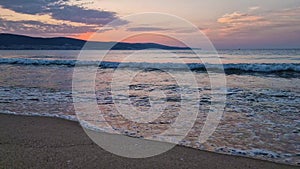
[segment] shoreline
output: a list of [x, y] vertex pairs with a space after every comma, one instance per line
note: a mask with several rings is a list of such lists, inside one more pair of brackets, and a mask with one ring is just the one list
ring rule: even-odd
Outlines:
[[133, 159], [118, 156], [106, 151], [98, 146], [89, 138], [81, 127], [77, 122], [57, 118], [49, 117], [25, 116], [0, 114], [0, 166], [7, 168], [96, 168], [158, 168], [198, 168], [202, 167], [207, 168], [271, 168], [288, 168], [300, 168], [299, 166], [295, 166], [254, 159], [246, 157], [223, 154], [199, 150], [181, 146], [177, 146], [165, 153], [152, 157], [140, 159]]

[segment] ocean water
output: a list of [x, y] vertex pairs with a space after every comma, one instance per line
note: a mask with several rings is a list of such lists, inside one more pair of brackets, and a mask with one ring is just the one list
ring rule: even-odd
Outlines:
[[[97, 66], [97, 72], [95, 78], [95, 94], [98, 107], [107, 122], [116, 130], [122, 134], [133, 137], [146, 138], [151, 137], [155, 140], [154, 136], [169, 128], [180, 112], [182, 99], [180, 95], [181, 88], [174, 76], [184, 76], [187, 72], [184, 68], [189, 68], [193, 77], [197, 83], [197, 87], [192, 87], [186, 84], [185, 88], [187, 92], [193, 95], [195, 91], [199, 93], [196, 100], [189, 102], [184, 102], [190, 107], [196, 106], [199, 111], [193, 126], [187, 135], [180, 143], [185, 146], [221, 153], [251, 157], [266, 160], [296, 165], [300, 165], [300, 50], [294, 49], [287, 50], [218, 50], [220, 60], [223, 64], [226, 80], [226, 98], [224, 112], [220, 122], [215, 131], [205, 143], [200, 143], [198, 139], [209, 111], [210, 105], [213, 105], [210, 80], [206, 68], [216, 73], [222, 73], [219, 66], [209, 58], [216, 56], [216, 52], [204, 51], [197, 51], [197, 55], [190, 51], [166, 51], [147, 50], [143, 51], [111, 51], [103, 58], [101, 63], [95, 60], [87, 60], [76, 62], [77, 57], [81, 51], [0, 51], [0, 113], [41, 116], [58, 117], [77, 121], [73, 102], [72, 89], [72, 81], [75, 64], [77, 70], [82, 73], [90, 71], [91, 67]], [[140, 112], [146, 112], [153, 106], [150, 100], [155, 100], [164, 106], [163, 113], [156, 119], [151, 120], [147, 123], [140, 123], [132, 121], [122, 115], [115, 105], [116, 100], [126, 100], [130, 99], [128, 103]], [[136, 74], [128, 85], [128, 99], [120, 94], [114, 97], [112, 90], [112, 84], [116, 70], [120, 71], [120, 77], [127, 78], [126, 74]], [[106, 132], [104, 125], [93, 116], [85, 115], [80, 117], [86, 122], [90, 122]], [[86, 55], [97, 55], [100, 51], [87, 51]], [[170, 70], [173, 75], [167, 72], [161, 70]], [[117, 91], [126, 90], [117, 87]], [[155, 91], [159, 91], [164, 94], [156, 94]], [[125, 79], [119, 78], [120, 83]], [[124, 68], [118, 69], [121, 64]]]

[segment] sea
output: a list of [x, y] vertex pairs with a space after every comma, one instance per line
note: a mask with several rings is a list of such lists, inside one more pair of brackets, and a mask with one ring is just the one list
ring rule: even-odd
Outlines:
[[[53, 50], [0, 50], [0, 113], [19, 115], [56, 117], [79, 122], [85, 127], [97, 128], [106, 132], [112, 132], [104, 127], [103, 123], [108, 124], [119, 133], [131, 137], [155, 139], [157, 135], [171, 127], [180, 113], [192, 113], [181, 110], [182, 107], [192, 107], [193, 113], [197, 113], [191, 127], [183, 138], [178, 144], [192, 148], [226, 154], [243, 156], [293, 165], [300, 165], [300, 49], [255, 49], [247, 50], [242, 49], [238, 50], [196, 51], [186, 50], [173, 50], [169, 51], [157, 50], [144, 50], [140, 51], [128, 50], [112, 50], [104, 55], [103, 51]], [[104, 117], [105, 122], [76, 109], [76, 103], [81, 102], [80, 99], [74, 99], [74, 71], [84, 74], [92, 70], [96, 72], [93, 80], [95, 100], [98, 106], [96, 114]], [[214, 104], [212, 88], [212, 74], [224, 74], [225, 80], [221, 87], [226, 96], [221, 108], [216, 110], [221, 116], [213, 133], [203, 143], [198, 139], [209, 114], [211, 108]], [[84, 57], [89, 55], [98, 56], [105, 56], [95, 59], [78, 61], [78, 56]], [[191, 96], [195, 96], [192, 101], [181, 97], [182, 89]], [[192, 77], [192, 81], [178, 82], [177, 77]], [[136, 115], [142, 119], [134, 118], [130, 111], [134, 108]], [[220, 63], [210, 62], [210, 58], [218, 58]], [[150, 118], [140, 117], [138, 113], [145, 115]], [[196, 82], [197, 86], [188, 84]]]

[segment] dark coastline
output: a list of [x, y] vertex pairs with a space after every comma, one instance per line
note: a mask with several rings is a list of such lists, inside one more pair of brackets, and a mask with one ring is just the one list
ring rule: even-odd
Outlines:
[[26, 36], [22, 35], [8, 34], [0, 33], [0, 50], [80, 50], [83, 48], [85, 50], [137, 50], [152, 49], [175, 50], [190, 50], [190, 48], [186, 47], [169, 46], [155, 43], [135, 43], [113, 42], [105, 42], [87, 41], [78, 39], [62, 37], [47, 38], [35, 37]]

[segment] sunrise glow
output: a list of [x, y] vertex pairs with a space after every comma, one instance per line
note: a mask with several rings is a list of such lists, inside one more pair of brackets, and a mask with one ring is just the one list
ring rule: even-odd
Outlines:
[[[167, 23], [156, 25], [154, 22], [147, 25], [143, 24], [139, 25], [125, 20], [126, 16], [147, 12], [152, 12], [168, 14], [184, 19], [198, 27], [214, 44], [218, 48], [283, 48], [287, 47], [291, 48], [295, 48], [299, 47], [300, 41], [299, 25], [300, 21], [300, 6], [299, 1], [288, 0], [283, 3], [279, 0], [267, 1], [263, 1], [256, 0], [244, 2], [221, 2], [216, 0], [210, 1], [195, 1], [189, 0], [186, 2], [181, 1], [167, 0], [162, 3], [155, 1], [142, 2], [137, 0], [129, 1], [120, 1], [116, 0], [104, 1], [93, 1], [93, 2], [82, 0], [78, 1], [72, 0], [56, 3], [38, 2], [34, 8], [30, 2], [14, 1], [4, 1], [0, 2], [0, 18], [1, 22], [0, 29], [2, 33], [13, 33], [32, 36], [51, 37], [71, 37], [84, 40], [88, 40], [94, 32], [98, 32], [97, 38], [92, 39], [99, 41], [114, 41], [118, 40], [119, 35], [129, 35], [138, 32], [163, 34], [166, 32], [173, 32], [179, 36], [190, 36], [192, 32], [172, 27]], [[130, 42], [156, 42], [173, 45], [171, 42], [158, 38], [155, 40], [140, 36], [141, 37], [131, 39]], [[106, 25], [118, 19], [120, 23], [115, 27], [103, 29]]]

